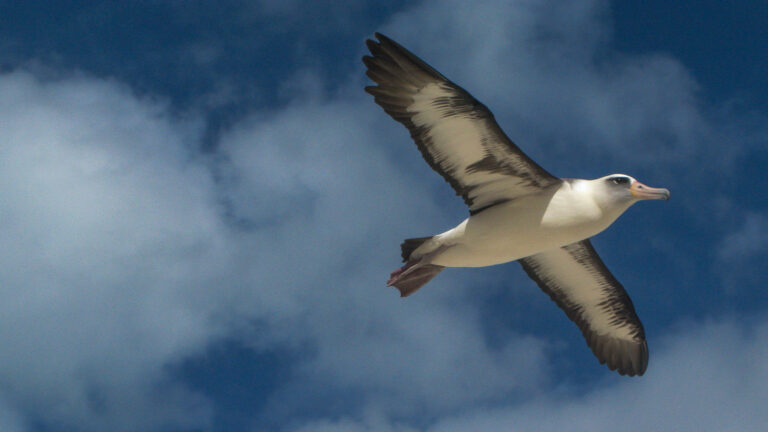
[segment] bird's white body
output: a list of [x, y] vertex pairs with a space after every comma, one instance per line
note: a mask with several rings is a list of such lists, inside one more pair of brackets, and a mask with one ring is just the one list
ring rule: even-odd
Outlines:
[[429, 258], [430, 263], [447, 267], [481, 267], [509, 262], [541, 252], [561, 247], [593, 236], [607, 228], [631, 205], [632, 201], [615, 202], [608, 206], [596, 199], [599, 182], [584, 180], [567, 180], [536, 193], [524, 196], [492, 207], [466, 219], [454, 228], [433, 237], [414, 252], [414, 257], [424, 256], [436, 250], [441, 250]]

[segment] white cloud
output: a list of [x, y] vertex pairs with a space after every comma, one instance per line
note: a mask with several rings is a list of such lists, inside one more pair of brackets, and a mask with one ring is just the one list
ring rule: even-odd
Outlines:
[[[613, 431], [617, 429], [632, 431], [663, 430], [688, 431], [761, 431], [768, 422], [768, 415], [763, 406], [768, 394], [768, 323], [764, 318], [747, 327], [741, 320], [726, 319], [706, 323], [685, 325], [664, 339], [662, 347], [654, 353], [651, 370], [642, 379], [602, 382], [584, 395], [568, 389], [560, 394], [534, 395], [521, 403], [488, 408], [469, 407], [455, 412], [430, 425], [417, 429], [432, 432], [444, 432], [486, 430], [589, 431]], [[359, 420], [348, 418], [336, 421], [321, 421], [306, 425], [304, 430], [385, 431], [409, 431], [407, 425], [384, 420], [372, 411]]]
[[768, 416], [762, 403], [768, 395], [768, 321], [760, 320], [753, 329], [730, 319], [722, 321], [688, 326], [665, 340], [665, 346], [656, 354], [653, 368], [644, 379], [601, 388], [585, 396], [570, 395], [569, 399], [545, 398], [510, 409], [484, 411], [466, 417], [446, 420], [432, 429], [436, 432], [467, 430], [507, 430], [514, 427], [523, 430], [582, 430], [607, 431], [619, 428], [626, 430], [727, 431], [760, 431], [768, 421]]
[[218, 218], [210, 173], [197, 161], [191, 137], [196, 135], [197, 125], [170, 120], [161, 104], [136, 99], [125, 89], [113, 83], [84, 78], [44, 83], [23, 72], [0, 75], [0, 121], [3, 132], [0, 167], [3, 198], [0, 202], [3, 271], [0, 275], [0, 340], [5, 352], [0, 363], [3, 393], [21, 410], [47, 422], [90, 430], [147, 430], [165, 423], [197, 425], [210, 421], [210, 408], [203, 398], [174, 383], [160, 386], [165, 365], [201, 348], [222, 330], [209, 322], [210, 309], [201, 306], [212, 281], [206, 269], [227, 253], [222, 247], [222, 230]]
[[[764, 287], [764, 272], [754, 270], [762, 268], [765, 258], [768, 254], [768, 217], [762, 213], [747, 212], [741, 219], [741, 224], [725, 235], [718, 245], [714, 248], [717, 260], [716, 273], [720, 278], [723, 289], [730, 295], [748, 295], [751, 287]], [[735, 218], [732, 214], [731, 218]]]
[[0, 115], [7, 138], [2, 151], [0, 179], [6, 192], [1, 206], [4, 271], [0, 283], [4, 300], [0, 313], [0, 340], [9, 353], [0, 364], [3, 389], [18, 411], [44, 422], [84, 430], [151, 430], [166, 427], [204, 427], [213, 420], [212, 402], [167, 375], [168, 368], [226, 336], [252, 335], [246, 342], [258, 351], [287, 346], [298, 354], [293, 380], [283, 383], [264, 412], [283, 420], [322, 400], [308, 395], [329, 385], [331, 394], [360, 391], [364, 400], [386, 406], [388, 414], [410, 415], [420, 407], [437, 413], [479, 399], [490, 401], [535, 388], [544, 378], [546, 344], [524, 336], [491, 346], [485, 339], [478, 311], [456, 300], [463, 294], [446, 283], [404, 303], [384, 282], [397, 261], [399, 237], [447, 228], [453, 218], [441, 213], [415, 178], [400, 171], [395, 155], [382, 144], [395, 138], [378, 133], [373, 123], [388, 123], [362, 95], [348, 102], [297, 104], [277, 113], [257, 114], [224, 135], [216, 161], [201, 158], [194, 147], [199, 141], [199, 124], [170, 118], [161, 104], [137, 98], [120, 85], [89, 78], [43, 82], [21, 71], [0, 76]]

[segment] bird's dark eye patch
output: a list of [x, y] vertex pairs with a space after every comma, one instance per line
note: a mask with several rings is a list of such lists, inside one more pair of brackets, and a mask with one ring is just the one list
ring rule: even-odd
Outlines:
[[629, 177], [618, 176], [616, 177], [612, 177], [608, 179], [610, 181], [618, 185], [624, 184], [628, 184], [629, 182]]

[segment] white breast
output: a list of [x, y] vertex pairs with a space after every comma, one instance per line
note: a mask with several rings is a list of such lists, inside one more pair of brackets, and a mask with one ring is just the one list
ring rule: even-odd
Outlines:
[[606, 215], [594, 201], [589, 191], [566, 182], [537, 194], [523, 197], [495, 206], [470, 217], [451, 230], [435, 237], [435, 245], [449, 246], [443, 252], [432, 259], [432, 263], [448, 267], [480, 267], [508, 262], [547, 250], [555, 249], [590, 237], [607, 228], [616, 218], [612, 215]]

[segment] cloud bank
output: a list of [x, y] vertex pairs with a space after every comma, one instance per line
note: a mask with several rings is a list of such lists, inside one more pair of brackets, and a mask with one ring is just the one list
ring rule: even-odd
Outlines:
[[745, 326], [733, 318], [713, 322], [681, 325], [674, 334], [664, 338], [662, 349], [655, 353], [654, 369], [640, 381], [603, 382], [593, 391], [582, 393], [574, 389], [566, 389], [543, 396], [535, 396], [526, 402], [504, 406], [493, 406], [470, 410], [458, 410], [431, 426], [421, 429], [411, 429], [406, 425], [387, 421], [375, 412], [368, 412], [361, 420], [345, 419], [334, 421], [320, 421], [306, 425], [303, 431], [392, 431], [425, 430], [431, 432], [446, 432], [480, 430], [526, 430], [549, 431], [573, 430], [612, 431], [618, 428], [633, 431], [657, 430], [694, 431], [761, 431], [768, 418], [761, 405], [767, 396], [768, 362], [768, 320], [754, 320]]

